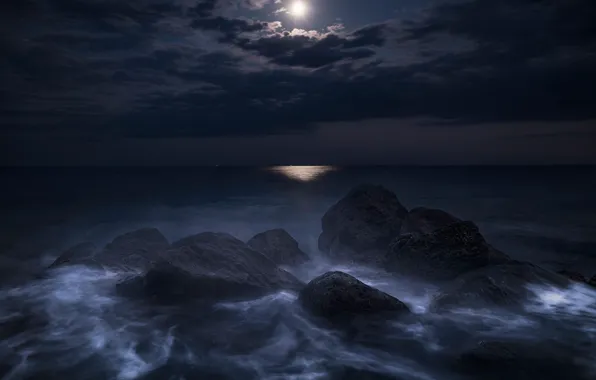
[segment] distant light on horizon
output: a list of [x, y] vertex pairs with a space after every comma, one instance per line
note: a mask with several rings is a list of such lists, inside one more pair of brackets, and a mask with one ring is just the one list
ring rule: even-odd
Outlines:
[[291, 179], [303, 182], [307, 182], [312, 181], [324, 175], [329, 172], [336, 170], [336, 168], [332, 166], [276, 166], [269, 169], [270, 171], [281, 174]]

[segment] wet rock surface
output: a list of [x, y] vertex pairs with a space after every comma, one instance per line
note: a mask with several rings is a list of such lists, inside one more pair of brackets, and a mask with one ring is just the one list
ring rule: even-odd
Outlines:
[[86, 265], [90, 266], [111, 268], [132, 271], [145, 270], [149, 269], [154, 262], [158, 262], [162, 253], [170, 248], [170, 244], [163, 234], [157, 228], [144, 228], [120, 235], [115, 238], [101, 250], [97, 251], [89, 243], [85, 243], [75, 246], [59, 256], [57, 260], [52, 264], [51, 268], [54, 268], [66, 265]]
[[164, 303], [179, 301], [239, 299], [259, 296], [284, 289], [296, 291], [302, 288], [304, 284], [263, 255], [229, 234], [207, 232], [185, 238], [172, 244], [172, 248], [162, 254], [162, 261], [155, 264], [144, 274], [136, 278], [131, 279], [120, 285], [121, 291], [129, 295], [139, 295]]
[[436, 230], [461, 221], [460, 219], [442, 210], [423, 207], [418, 207], [409, 211], [403, 222], [400, 232], [400, 234], [407, 234], [414, 233], [425, 234], [433, 232]]
[[263, 232], [256, 235], [247, 242], [248, 247], [260, 252], [278, 265], [297, 265], [302, 264], [310, 260], [309, 256], [300, 249], [299, 244], [285, 229], [275, 229]]
[[335, 271], [326, 273], [310, 281], [300, 293], [299, 299], [304, 308], [316, 316], [332, 319], [352, 315], [369, 315], [383, 313], [396, 313], [401, 314], [410, 312], [409, 307], [396, 298], [388, 294], [367, 285], [352, 276], [342, 272]]
[[319, 238], [319, 250], [333, 257], [351, 261], [368, 262], [377, 260], [379, 252], [384, 251], [393, 238], [399, 235], [403, 221], [407, 214], [405, 207], [400, 203], [395, 194], [382, 186], [368, 185], [362, 185], [353, 189], [343, 198], [331, 207], [322, 218], [322, 232]]
[[392, 242], [386, 256], [384, 266], [390, 271], [427, 280], [436, 280], [441, 281], [450, 280], [466, 272], [486, 266], [505, 263], [510, 260], [508, 256], [489, 245], [479, 231], [478, 227], [473, 222], [458, 222], [425, 234], [410, 234], [402, 235]]

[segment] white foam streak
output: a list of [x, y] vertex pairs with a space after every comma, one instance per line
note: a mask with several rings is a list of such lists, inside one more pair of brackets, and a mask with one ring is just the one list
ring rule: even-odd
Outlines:
[[[21, 322], [27, 326], [2, 343], [5, 347], [18, 353], [22, 362], [12, 371], [22, 373], [71, 368], [91, 359], [99, 361], [95, 364], [110, 369], [117, 379], [127, 380], [135, 378], [163, 364], [168, 359], [173, 337], [169, 332], [162, 333], [155, 331], [147, 335], [149, 322], [139, 323], [126, 303], [113, 294], [114, 286], [120, 278], [118, 273], [102, 270], [94, 270], [83, 267], [69, 267], [55, 270], [51, 277], [36, 281], [24, 286], [0, 292], [0, 300], [4, 323]], [[138, 353], [137, 346], [141, 340], [149, 341], [151, 349], [143, 355]], [[60, 360], [48, 360], [46, 355], [59, 355]]]

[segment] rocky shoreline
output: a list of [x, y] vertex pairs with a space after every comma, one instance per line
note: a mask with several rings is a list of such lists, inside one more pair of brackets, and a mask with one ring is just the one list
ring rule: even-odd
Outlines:
[[[82, 243], [67, 250], [50, 266], [49, 272], [73, 265], [83, 265], [128, 273], [128, 277], [117, 285], [118, 294], [153, 304], [183, 304], [191, 302], [213, 303], [228, 300], [252, 299], [283, 290], [299, 293], [298, 302], [315, 319], [339, 329], [353, 329], [374, 316], [389, 320], [415, 317], [406, 303], [367, 284], [348, 274], [336, 271], [323, 274], [305, 284], [284, 268], [305, 264], [311, 259], [287, 231], [278, 229], [263, 232], [244, 242], [226, 233], [204, 232], [170, 243], [158, 229], [145, 228], [119, 236], [101, 250], [88, 243]], [[441, 210], [418, 207], [409, 210], [400, 203], [396, 195], [382, 186], [362, 185], [353, 189], [329, 209], [322, 217], [322, 230], [318, 242], [320, 254], [332, 261], [365, 265], [406, 278], [431, 282], [439, 286], [429, 308], [432, 312], [441, 313], [460, 308], [499, 308], [519, 311], [529, 296], [529, 284], [563, 288], [578, 283], [596, 287], [596, 275], [589, 280], [580, 274], [564, 271], [556, 273], [527, 262], [519, 261], [489, 245], [474, 222], [462, 220]], [[454, 365], [464, 374], [467, 370], [492, 379], [495, 372], [518, 378], [520, 368], [526, 378], [540, 376], [558, 371], [571, 371], [575, 364], [571, 358], [566, 359], [555, 350], [541, 353], [538, 357], [554, 359], [547, 365], [536, 357], [537, 347], [523, 348], [517, 342], [503, 341], [481, 341], [462, 349], [454, 360]], [[526, 364], [514, 366], [509, 364], [520, 361]]]

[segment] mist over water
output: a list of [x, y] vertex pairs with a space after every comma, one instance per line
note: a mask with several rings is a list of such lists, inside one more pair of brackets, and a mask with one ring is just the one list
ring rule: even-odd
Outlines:
[[[564, 289], [530, 286], [533, 296], [519, 313], [500, 310], [463, 309], [438, 314], [427, 309], [437, 286], [365, 267], [328, 262], [318, 254], [316, 247], [322, 214], [351, 187], [362, 182], [382, 183], [394, 191], [406, 207], [437, 207], [478, 223], [487, 240], [512, 256], [556, 269], [561, 266], [595, 275], [595, 223], [588, 220], [593, 211], [595, 183], [586, 180], [593, 171], [572, 173], [553, 171], [528, 175], [497, 169], [488, 174], [478, 171], [425, 172], [372, 169], [326, 171], [320, 178], [305, 180], [281, 176], [276, 172], [238, 170], [220, 174], [197, 172], [156, 172], [126, 176], [117, 172], [87, 174], [49, 173], [10, 178], [20, 190], [27, 184], [45, 190], [46, 200], [34, 202], [21, 192], [5, 203], [23, 222], [11, 229], [23, 238], [4, 253], [14, 278], [18, 269], [23, 276], [0, 289], [0, 373], [3, 379], [321, 379], [365, 379], [373, 372], [380, 379], [466, 379], [451, 369], [451, 360], [461, 346], [493, 338], [530, 342], [542, 340], [577, 347], [576, 359], [588, 371], [595, 371], [596, 291], [580, 283]], [[115, 284], [131, 275], [77, 266], [54, 269], [44, 277], [30, 275], [48, 264], [63, 248], [87, 240], [102, 246], [116, 235], [146, 226], [157, 227], [172, 241], [201, 231], [223, 231], [245, 240], [269, 228], [286, 228], [314, 260], [301, 266], [286, 268], [304, 282], [330, 270], [341, 270], [404, 301], [415, 314], [412, 319], [389, 321], [367, 335], [350, 337], [315, 322], [298, 306], [296, 293], [281, 292], [250, 301], [162, 308], [151, 307], [115, 295]], [[62, 186], [49, 185], [59, 179]], [[7, 217], [2, 226], [10, 227]]]

